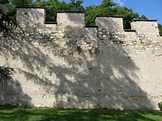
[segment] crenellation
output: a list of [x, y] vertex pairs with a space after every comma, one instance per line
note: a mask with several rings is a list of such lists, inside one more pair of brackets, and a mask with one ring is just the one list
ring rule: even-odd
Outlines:
[[[67, 31], [65, 30], [69, 28], [67, 27], [78, 27], [83, 29], [86, 30], [85, 21], [85, 16], [83, 12], [62, 11], [58, 11], [57, 16], [57, 22], [55, 23], [46, 23], [45, 20], [45, 12], [44, 8], [38, 8], [40, 7], [36, 8], [17, 8], [17, 20], [20, 25], [24, 26], [36, 26], [39, 30], [39, 28], [44, 27], [50, 31], [56, 30]], [[131, 30], [124, 30], [123, 27], [123, 18], [120, 16], [97, 16], [95, 21], [98, 28], [97, 31], [97, 36], [102, 40], [112, 39], [111, 38], [112, 34], [114, 34], [114, 32], [118, 32], [125, 33], [125, 35], [129, 35], [128, 32], [135, 32], [137, 37], [136, 38], [153, 40], [161, 35], [159, 35], [158, 25], [156, 20], [137, 20], [135, 19], [131, 21]], [[131, 38], [134, 39], [135, 39], [135, 37]]]
[[16, 21], [18, 22], [20, 26], [25, 27], [32, 27], [36, 25], [38, 27], [40, 27], [44, 25], [45, 21], [45, 9], [43, 8], [17, 8]]
[[[38, 29], [38, 31], [42, 31], [42, 30], [46, 33], [50, 33], [53, 31], [55, 32], [55, 36], [51, 35], [52, 40], [56, 35], [58, 39], [59, 38], [71, 38], [70, 32], [73, 37], [86, 39], [90, 41], [102, 42], [107, 43], [107, 42], [114, 43], [121, 43], [119, 44], [129, 43], [128, 45], [134, 46], [135, 45], [139, 45], [136, 43], [156, 43], [156, 41], [159, 37], [159, 32], [157, 26], [157, 21], [155, 20], [132, 20], [130, 24], [131, 24], [131, 29], [129, 30], [124, 30], [123, 27], [123, 20], [122, 16], [97, 16], [95, 22], [96, 22], [96, 26], [85, 26], [85, 14], [82, 12], [62, 11], [58, 11], [57, 14], [57, 21], [54, 23], [48, 23], [44, 22], [45, 18], [45, 12], [44, 8], [18, 8], [17, 11], [17, 21], [18, 21], [20, 25], [26, 24], [26, 26], [31, 25]], [[151, 46], [146, 46], [144, 47], [148, 48]], [[71, 32], [73, 31], [73, 35]], [[40, 25], [42, 26], [37, 26]]]
[[85, 27], [85, 20], [84, 22], [85, 18], [83, 17], [85, 17], [83, 12], [74, 12], [76, 13], [72, 12], [58, 12], [57, 15], [57, 22], [58, 26], [59, 26], [64, 28], [68, 26], [77, 27], [81, 27], [79, 28]]
[[158, 35], [159, 35], [158, 24], [157, 25], [157, 20], [132, 20], [130, 24], [131, 24], [131, 28], [135, 30], [140, 33], [144, 33], [142, 34], [146, 33], [144, 34], [152, 33]]
[[97, 26], [100, 28], [106, 29], [107, 30], [111, 32], [112, 31], [118, 31], [116, 32], [120, 31], [123, 31], [123, 18], [121, 17], [115, 16], [117, 17], [113, 16], [97, 16], [95, 21]]

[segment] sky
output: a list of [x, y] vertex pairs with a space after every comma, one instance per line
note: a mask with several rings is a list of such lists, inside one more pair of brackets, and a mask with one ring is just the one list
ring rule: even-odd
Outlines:
[[[141, 15], [145, 15], [148, 19], [155, 20], [157, 20], [159, 24], [162, 24], [162, 0], [112, 0], [112, 1], [117, 3], [118, 5], [128, 7], [126, 8], [130, 8], [135, 12], [137, 12], [141, 17]], [[96, 6], [101, 4], [102, 0], [84, 0], [83, 5], [84, 7], [92, 5], [96, 5]], [[71, 0], [64, 0], [64, 1], [68, 3]], [[63, 0], [59, 0], [62, 1], [63, 1]]]

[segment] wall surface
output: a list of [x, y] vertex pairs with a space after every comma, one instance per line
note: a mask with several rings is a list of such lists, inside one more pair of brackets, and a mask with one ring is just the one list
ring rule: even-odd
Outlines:
[[[8, 104], [17, 105], [21, 105], [37, 107], [73, 108], [98, 108], [121, 109], [144, 109], [159, 110], [157, 103], [162, 101], [162, 78], [161, 74], [162, 70], [162, 37], [157, 37], [153, 42], [144, 37], [139, 35], [136, 31], [125, 31], [120, 29], [122, 25], [116, 24], [114, 26], [119, 26], [119, 30], [113, 31], [109, 31], [108, 25], [101, 20], [103, 24], [108, 26], [106, 28], [100, 27], [87, 27], [83, 26], [83, 20], [78, 19], [78, 16], [83, 17], [83, 14], [77, 13], [69, 15], [76, 19], [76, 23], [71, 22], [67, 17], [69, 13], [66, 13], [63, 20], [58, 18], [57, 24], [45, 24], [40, 27], [31, 27], [21, 28], [17, 27], [9, 36], [4, 36], [0, 33], [0, 66], [10, 67], [14, 69], [12, 79], [4, 80], [4, 79], [0, 81], [0, 105]], [[81, 28], [77, 26], [81, 24]], [[59, 28], [64, 28], [63, 30]]]
[[158, 27], [157, 20], [142, 20], [144, 21], [138, 20], [133, 20], [131, 23], [131, 28], [135, 30], [140, 33], [145, 34], [153, 34], [157, 36], [158, 35], [159, 35]]

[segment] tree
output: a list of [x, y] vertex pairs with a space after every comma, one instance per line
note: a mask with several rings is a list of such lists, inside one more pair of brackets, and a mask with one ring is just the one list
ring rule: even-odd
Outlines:
[[86, 25], [95, 25], [96, 9], [96, 7], [94, 6], [90, 6], [86, 8], [85, 13], [85, 21]]
[[46, 19], [47, 23], [49, 20], [51, 22], [56, 21], [57, 12], [60, 6], [59, 1], [57, 0], [49, 0], [45, 2], [44, 3], [46, 10]]
[[45, 5], [45, 1], [43, 0], [36, 0], [34, 4], [34, 6], [40, 7], [44, 7]]
[[147, 19], [145, 20], [149, 19], [144, 15], [141, 16], [137, 18], [140, 19]]
[[71, 0], [71, 2], [69, 4], [70, 11], [84, 11], [84, 7], [81, 5], [83, 2], [83, 0]]
[[100, 6], [104, 7], [108, 7], [108, 8], [116, 6], [117, 4], [113, 2], [110, 0], [102, 0], [102, 2]]
[[25, 7], [33, 5], [32, 4], [32, 0], [10, 0], [11, 4], [16, 6], [17, 7]]
[[7, 15], [11, 18], [15, 20], [16, 20], [16, 7], [11, 4], [8, 4], [8, 11]]

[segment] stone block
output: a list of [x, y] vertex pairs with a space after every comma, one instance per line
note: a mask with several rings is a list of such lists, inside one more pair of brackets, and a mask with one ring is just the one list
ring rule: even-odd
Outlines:
[[122, 17], [113, 17], [109, 16], [111, 17], [107, 16], [97, 16], [95, 21], [97, 26], [100, 28], [103, 28], [109, 31], [124, 31], [123, 28], [123, 21]]
[[69, 26], [74, 27], [80, 27], [81, 28], [85, 26], [85, 16], [83, 12], [58, 12], [57, 15], [57, 24], [61, 27], [65, 27]]
[[27, 26], [31, 27], [30, 26], [32, 27], [34, 26], [41, 27], [43, 24], [44, 26], [45, 18], [45, 12], [44, 8], [17, 8], [17, 14], [16, 19], [19, 24], [19, 25], [23, 26], [24, 24], [25, 28]]

